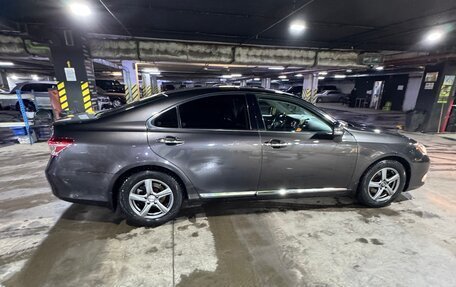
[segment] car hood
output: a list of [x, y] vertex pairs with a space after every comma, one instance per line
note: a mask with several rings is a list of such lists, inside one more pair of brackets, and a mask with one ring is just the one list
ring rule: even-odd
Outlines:
[[351, 133], [352, 133], [357, 140], [364, 140], [369, 139], [369, 141], [374, 141], [387, 143], [390, 142], [395, 142], [395, 143], [399, 142], [408, 143], [413, 142], [411, 143], [417, 142], [412, 139], [400, 134], [398, 130], [386, 129], [376, 126], [372, 125], [368, 125], [361, 123], [350, 121], [341, 121], [346, 124], [346, 129]]

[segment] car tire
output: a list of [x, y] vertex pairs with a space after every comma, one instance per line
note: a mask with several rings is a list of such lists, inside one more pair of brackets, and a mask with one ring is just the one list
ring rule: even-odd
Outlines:
[[388, 205], [396, 199], [400, 195], [404, 188], [406, 180], [406, 172], [404, 167], [400, 162], [392, 160], [382, 160], [369, 167], [363, 176], [358, 187], [357, 196], [358, 200], [363, 204], [370, 207], [383, 207]]
[[[126, 217], [128, 223], [137, 226], [144, 226], [153, 227], [163, 224], [172, 219], [177, 215], [181, 207], [183, 199], [183, 189], [177, 180], [172, 176], [165, 173], [154, 171], [143, 171], [129, 176], [123, 183], [120, 189], [118, 199], [121, 210]], [[163, 196], [159, 196], [161, 193]]]

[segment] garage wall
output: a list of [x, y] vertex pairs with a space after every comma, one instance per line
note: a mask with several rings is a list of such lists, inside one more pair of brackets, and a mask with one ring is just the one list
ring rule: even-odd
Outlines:
[[415, 75], [409, 77], [409, 80], [407, 85], [407, 89], [405, 95], [403, 106], [402, 110], [405, 111], [413, 110], [415, 107], [418, 96], [423, 75]]

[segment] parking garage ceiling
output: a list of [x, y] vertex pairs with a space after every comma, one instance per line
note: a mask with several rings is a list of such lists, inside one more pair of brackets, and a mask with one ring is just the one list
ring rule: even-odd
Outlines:
[[[78, 21], [70, 16], [66, 10], [65, 1], [53, 0], [48, 1], [28, 0], [13, 1], [1, 0], [0, 21], [0, 29], [1, 33], [26, 34], [38, 34], [50, 28], [72, 28], [76, 25], [92, 34], [128, 36], [151, 38], [188, 40], [263, 45], [367, 50], [373, 51], [386, 50], [404, 51], [409, 50], [426, 50], [421, 44], [423, 35], [431, 28], [442, 25], [447, 29], [453, 29], [456, 24], [456, 2], [452, 0], [390, 0], [374, 1], [352, 0], [307, 0], [303, 1], [291, 0], [212, 1], [208, 0], [195, 1], [159, 0], [152, 1], [138, 0], [133, 1], [111, 0], [88, 1], [94, 11], [90, 21]], [[293, 37], [289, 32], [289, 24], [296, 19], [305, 20], [306, 32], [300, 37]], [[453, 30], [438, 49], [447, 50], [456, 47], [456, 34]]]

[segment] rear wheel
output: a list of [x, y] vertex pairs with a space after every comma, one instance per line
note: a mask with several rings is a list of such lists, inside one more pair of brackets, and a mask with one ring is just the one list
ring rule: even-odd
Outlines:
[[158, 226], [174, 218], [179, 211], [182, 204], [182, 189], [175, 178], [165, 173], [154, 171], [144, 171], [132, 175], [125, 180], [121, 187], [119, 197], [119, 205], [121, 209], [126, 216], [128, 221], [135, 225], [148, 226]]
[[371, 207], [383, 207], [388, 205], [398, 197], [404, 188], [406, 177], [406, 173], [402, 164], [393, 160], [384, 160], [375, 164], [369, 168], [361, 180], [358, 190], [357, 196], [359, 201], [364, 204]]

